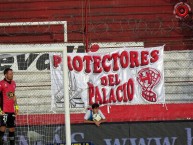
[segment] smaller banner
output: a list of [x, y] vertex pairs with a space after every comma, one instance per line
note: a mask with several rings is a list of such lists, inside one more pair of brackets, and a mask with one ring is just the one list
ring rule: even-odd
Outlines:
[[52, 107], [60, 106], [60, 102], [63, 102], [63, 75], [69, 75], [69, 80], [70, 102], [72, 106], [77, 107], [81, 104], [86, 107], [96, 102], [102, 105], [110, 104], [113, 105], [139, 104], [160, 103], [164, 103], [165, 101], [164, 81], [163, 58], [163, 54], [164, 46], [159, 47], [145, 48], [126, 48], [120, 49], [116, 51], [107, 53], [84, 53], [80, 54], [76, 53], [72, 53], [68, 54], [68, 64], [69, 74], [62, 74], [62, 68], [63, 64], [62, 63], [60, 54], [50, 54], [51, 66], [52, 94]]

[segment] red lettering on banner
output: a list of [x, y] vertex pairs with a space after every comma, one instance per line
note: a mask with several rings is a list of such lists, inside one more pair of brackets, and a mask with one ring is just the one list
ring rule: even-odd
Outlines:
[[68, 68], [71, 72], [73, 69], [71, 61], [71, 57], [69, 56], [67, 56], [68, 66]]
[[90, 73], [91, 71], [91, 69], [90, 64], [91, 66], [92, 57], [88, 55], [85, 55], [83, 59], [83, 61], [87, 62], [86, 63], [86, 67], [85, 71], [86, 73]]
[[101, 81], [101, 85], [105, 86], [110, 85], [108, 86], [112, 86], [120, 84], [121, 80], [119, 78], [118, 74], [110, 74], [106, 76], [102, 76], [100, 79]]
[[[93, 100], [95, 100], [95, 102], [105, 104], [109, 103], [124, 102], [132, 101], [134, 96], [135, 91], [134, 88], [134, 83], [132, 79], [129, 79], [128, 82], [124, 83], [125, 84], [120, 85], [116, 88], [112, 88], [111, 87], [110, 92], [107, 92], [106, 88], [101, 88], [101, 92], [98, 86], [95, 86], [95, 88], [92, 84], [88, 83], [89, 93], [89, 104], [93, 104], [94, 103]], [[109, 96], [107, 99], [107, 95]]]
[[113, 64], [113, 71], [115, 71], [119, 70], [118, 61], [119, 53], [114, 53], [112, 54]]
[[123, 102], [127, 102], [128, 101], [127, 90], [126, 91], [127, 87], [127, 84], [125, 82], [123, 85]]
[[111, 59], [110, 55], [104, 55], [102, 61], [102, 66], [105, 72], [109, 72], [111, 68], [111, 66], [106, 64], [107, 60], [110, 61]]
[[57, 55], [53, 55], [53, 63], [54, 67], [56, 67], [57, 68], [62, 61], [62, 60], [61, 56]]
[[83, 64], [82, 57], [80, 56], [75, 56], [73, 59], [73, 66], [75, 71], [80, 72], [83, 68]]
[[109, 98], [109, 103], [115, 102], [114, 103], [116, 102], [115, 93], [114, 95], [114, 90], [115, 89], [111, 88]]
[[116, 92], [117, 100], [120, 102], [122, 102], [123, 98], [123, 96], [120, 96], [120, 94], [123, 90], [123, 86], [121, 85], [117, 87]]
[[93, 73], [101, 73], [102, 72], [102, 68], [100, 67], [101, 57], [99, 56], [93, 56], [94, 64], [94, 68]]
[[152, 63], [156, 62], [159, 58], [159, 51], [158, 50], [154, 50], [151, 52], [151, 56], [152, 58], [150, 60], [151, 64]]
[[88, 86], [89, 90], [88, 88], [89, 99], [89, 104], [91, 105], [95, 102], [93, 101], [94, 95], [94, 85], [88, 82], [88, 84], [87, 82]]
[[130, 78], [127, 84], [127, 94], [129, 101], [132, 101], [134, 96], [134, 92], [135, 94], [134, 89], [134, 81], [131, 79]]
[[108, 102], [106, 94], [106, 89], [104, 88], [102, 88], [103, 98], [103, 104], [109, 103]]
[[119, 78], [118, 74], [115, 74], [115, 83], [116, 85], [120, 84], [121, 80]]
[[115, 85], [114, 78], [114, 74], [109, 74], [108, 77], [109, 82], [109, 86], [114, 86]]
[[127, 68], [129, 64], [129, 56], [127, 51], [123, 51], [120, 56], [120, 63], [122, 67], [123, 68]]
[[103, 103], [99, 90], [98, 86], [96, 86], [95, 89], [95, 102], [99, 104], [102, 104]]
[[148, 58], [149, 52], [147, 51], [142, 51], [141, 54], [141, 66], [144, 66], [149, 64], [149, 62]]
[[80, 56], [74, 56], [73, 58], [69, 57], [68, 58], [68, 66], [70, 71], [75, 70], [78, 72], [82, 71], [83, 68], [86, 73], [91, 73], [92, 70], [93, 72], [94, 73], [101, 73], [102, 71], [107, 72], [112, 71], [110, 70], [117, 71], [120, 69], [120, 65], [122, 68], [126, 68], [128, 67], [132, 68], [141, 66], [145, 66], [149, 64], [149, 62], [153, 63], [157, 61], [159, 58], [159, 50], [147, 51], [140, 51], [142, 52], [136, 51], [125, 51], [127, 50], [123, 51], [119, 54], [119, 52], [114, 53], [105, 55], [104, 56], [92, 55], [94, 56], [88, 55], [86, 55], [82, 57]]
[[132, 68], [140, 66], [139, 65], [138, 56], [138, 52], [136, 51], [130, 51], [130, 67]]
[[101, 85], [106, 86], [107, 86], [108, 82], [107, 78], [108, 77], [104, 76], [100, 78], [101, 80]]

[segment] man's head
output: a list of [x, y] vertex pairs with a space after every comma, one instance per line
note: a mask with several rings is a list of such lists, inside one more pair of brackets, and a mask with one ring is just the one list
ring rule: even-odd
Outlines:
[[5, 78], [9, 81], [11, 81], [13, 78], [13, 70], [10, 68], [6, 68], [4, 71]]
[[94, 114], [98, 113], [99, 108], [99, 104], [95, 103], [93, 104], [92, 105], [92, 109]]

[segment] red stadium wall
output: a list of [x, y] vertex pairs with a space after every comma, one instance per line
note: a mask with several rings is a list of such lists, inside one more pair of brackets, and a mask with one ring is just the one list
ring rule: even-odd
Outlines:
[[[136, 106], [138, 105], [128, 106], [111, 106], [110, 113], [107, 113], [107, 109], [106, 106], [102, 107], [101, 106], [102, 113], [103, 112], [107, 119], [107, 122], [117, 122], [138, 121], [161, 121], [182, 120], [188, 120], [193, 119], [193, 111], [189, 111], [193, 109], [193, 105], [192, 103], [190, 104], [168, 104], [167, 107], [167, 111], [166, 108], [162, 106], [164, 105], [142, 105]], [[21, 126], [24, 125], [40, 125], [59, 124], [63, 124], [65, 123], [64, 118], [64, 114], [54, 114], [56, 115], [51, 114], [48, 114], [44, 115], [29, 115], [29, 117], [28, 118], [23, 115], [19, 115], [17, 119], [18, 119], [17, 125]], [[84, 114], [71, 114], [70, 119], [71, 117], [71, 122], [72, 124], [83, 123], [84, 121]]]
[[[191, 49], [193, 44], [191, 39], [193, 34], [189, 33], [192, 29], [192, 20], [182, 21], [176, 19], [173, 13], [174, 6], [179, 0], [155, 0], [157, 1], [149, 0], [139, 1], [117, 0], [88, 0], [88, 7], [87, 15], [88, 19], [88, 34], [90, 42], [119, 42], [140, 41], [144, 42], [145, 46], [154, 46], [166, 44], [166, 50], [174, 50]], [[32, 0], [17, 0], [13, 1], [0, 1], [0, 23], [9, 22], [22, 22], [45, 21], [68, 21], [68, 42], [82, 42], [84, 33], [84, 23], [85, 1], [77, 0]], [[63, 42], [63, 36], [61, 32], [62, 27], [58, 26], [54, 26], [50, 28], [44, 27], [39, 26], [34, 28], [28, 28], [30, 32], [26, 33], [23, 29], [22, 33], [17, 27], [6, 28], [0, 29], [1, 34], [0, 37], [0, 43], [44, 43]], [[192, 1], [189, 1], [190, 6], [192, 7]], [[36, 33], [33, 33], [35, 29]]]
[[[88, 25], [86, 25], [88, 29], [88, 36], [89, 42], [128, 42], [132, 41], [140, 42], [144, 42], [145, 47], [162, 45], [166, 44], [165, 50], [183, 50], [192, 49], [193, 45], [192, 39], [193, 35], [192, 30], [192, 18], [184, 21], [177, 19], [173, 13], [174, 5], [179, 1], [175, 0], [145, 0], [141, 1], [121, 0], [90, 0], [88, 3], [87, 17]], [[0, 23], [11, 22], [22, 22], [57, 21], [67, 21], [68, 25], [68, 43], [82, 42], [84, 41], [85, 27], [84, 16], [85, 8], [85, 1], [77, 0], [24, 0], [14, 0], [13, 2], [7, 1], [0, 2]], [[193, 113], [188, 110], [193, 110], [193, 104], [167, 104], [168, 111], [161, 105], [120, 106], [112, 106], [109, 114], [108, 115], [106, 107], [101, 107], [110, 122], [125, 121], [137, 121], [160, 120], [176, 120], [189, 118], [193, 118]], [[0, 44], [21, 43], [59, 43], [63, 42], [64, 38], [62, 30], [62, 26], [59, 25], [55, 26], [43, 26], [35, 26], [22, 29], [18, 27], [0, 27]], [[79, 123], [83, 121], [83, 114], [72, 114], [71, 117], [73, 123]], [[190, 6], [192, 7], [192, 2], [189, 1]]]

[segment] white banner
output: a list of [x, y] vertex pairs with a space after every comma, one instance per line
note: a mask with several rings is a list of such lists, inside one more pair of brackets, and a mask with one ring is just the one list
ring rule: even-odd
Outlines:
[[[163, 60], [163, 54], [164, 46], [159, 47], [145, 48], [126, 48], [120, 49], [116, 51], [107, 53], [68, 53], [69, 82], [70, 100], [71, 105], [75, 107], [80, 107], [82, 104], [86, 107], [96, 102], [102, 105], [111, 104], [122, 105], [157, 103], [164, 103], [165, 101], [164, 79]], [[50, 54], [51, 66], [50, 71], [51, 69], [52, 90], [52, 107], [60, 107], [61, 104], [63, 104], [63, 82], [62, 63], [60, 59], [60, 54]]]

